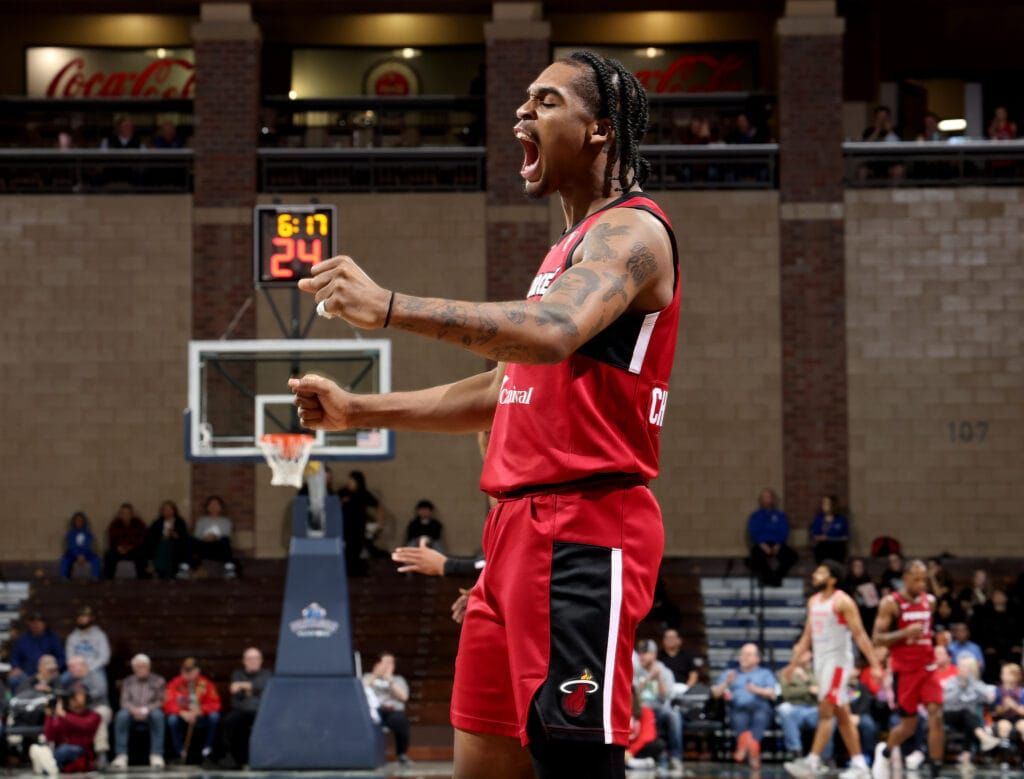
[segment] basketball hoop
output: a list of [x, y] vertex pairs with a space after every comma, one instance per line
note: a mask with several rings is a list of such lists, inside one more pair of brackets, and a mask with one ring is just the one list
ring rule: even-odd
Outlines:
[[260, 446], [263, 451], [265, 458], [273, 473], [271, 484], [277, 486], [290, 486], [301, 489], [303, 482], [303, 474], [315, 440], [313, 436], [303, 434], [285, 433], [263, 435], [260, 440]]

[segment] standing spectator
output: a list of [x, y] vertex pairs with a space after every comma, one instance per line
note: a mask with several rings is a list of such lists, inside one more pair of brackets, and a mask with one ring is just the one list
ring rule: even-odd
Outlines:
[[683, 646], [683, 640], [676, 628], [666, 628], [662, 636], [662, 647], [658, 654], [658, 660], [666, 666], [673, 674], [676, 683], [692, 687], [697, 683], [699, 678], [698, 665], [690, 654]]
[[810, 529], [810, 536], [815, 562], [819, 566], [824, 560], [845, 561], [847, 556], [847, 546], [849, 538], [849, 526], [847, 518], [838, 512], [838, 498], [833, 495], [822, 496], [819, 513], [813, 519]]
[[185, 747], [185, 730], [206, 730], [202, 756], [204, 762], [210, 758], [216, 740], [222, 702], [212, 681], [202, 674], [195, 658], [189, 657], [183, 661], [180, 674], [169, 682], [166, 687], [163, 707], [175, 754], [184, 762], [188, 759]]
[[71, 516], [65, 542], [65, 551], [60, 561], [60, 575], [64, 578], [71, 578], [74, 566], [79, 563], [85, 563], [89, 564], [93, 578], [100, 578], [101, 566], [100, 560], [93, 548], [95, 538], [89, 526], [89, 521], [84, 512], [78, 511]]
[[224, 736], [227, 753], [234, 762], [235, 766], [241, 768], [249, 763], [249, 741], [263, 692], [271, 678], [271, 672], [263, 668], [263, 656], [259, 649], [251, 647], [244, 651], [242, 658], [243, 667], [233, 672], [229, 689], [233, 708], [224, 717]]
[[174, 577], [187, 578], [189, 572], [188, 555], [188, 531], [184, 520], [181, 516], [174, 501], [167, 500], [162, 503], [159, 515], [148, 528], [146, 539], [147, 559], [152, 561], [153, 567], [158, 576], [165, 579]]
[[797, 555], [787, 544], [789, 533], [789, 520], [785, 513], [777, 508], [777, 499], [773, 490], [765, 488], [759, 496], [759, 508], [750, 515], [747, 526], [748, 535], [752, 544], [749, 562], [751, 570], [765, 586], [780, 586], [785, 576], [797, 560]]
[[984, 569], [977, 569], [973, 572], [971, 585], [962, 589], [957, 597], [960, 607], [964, 614], [968, 618], [972, 617], [976, 609], [987, 605], [991, 596], [987, 573]]
[[904, 560], [901, 554], [897, 553], [891, 553], [887, 555], [887, 567], [880, 578], [880, 589], [883, 596], [894, 592], [898, 592], [902, 585], [903, 578]]
[[366, 575], [366, 564], [362, 557], [366, 547], [368, 528], [372, 525], [377, 525], [378, 501], [367, 488], [365, 476], [362, 471], [351, 471], [345, 485], [337, 493], [341, 503], [343, 522], [343, 532], [347, 573], [351, 575]]
[[850, 562], [849, 570], [841, 585], [841, 589], [853, 598], [859, 610], [862, 622], [866, 628], [873, 625], [874, 619], [880, 599], [878, 589], [872, 581], [867, 571], [865, 562], [863, 558], [853, 558]]
[[900, 138], [893, 126], [891, 111], [888, 106], [881, 105], [875, 108], [873, 124], [865, 129], [862, 135], [862, 140], [870, 142], [898, 142]]
[[431, 501], [424, 499], [418, 502], [416, 506], [416, 514], [408, 524], [406, 532], [406, 541], [408, 545], [414, 546], [419, 544], [420, 539], [427, 538], [430, 546], [443, 552], [443, 548], [440, 542], [443, 530], [443, 525], [435, 516], [435, 506]]
[[65, 643], [65, 656], [70, 659], [72, 655], [78, 655], [84, 658], [90, 671], [98, 671], [104, 675], [110, 659], [110, 647], [107, 635], [95, 622], [94, 612], [90, 606], [84, 606], [79, 610], [76, 620], [76, 627], [68, 636]]
[[60, 679], [61, 690], [72, 690], [80, 687], [86, 691], [88, 708], [100, 716], [101, 724], [96, 733], [93, 746], [99, 770], [106, 768], [109, 749], [109, 726], [113, 715], [109, 704], [107, 680], [104, 670], [90, 670], [86, 657], [79, 655], [69, 655], [67, 662], [68, 669]]
[[237, 568], [232, 549], [231, 540], [233, 529], [232, 521], [226, 515], [223, 500], [217, 496], [209, 496], [205, 502], [203, 515], [196, 520], [194, 531], [194, 545], [196, 557], [199, 561], [208, 560], [223, 562], [225, 578], [234, 578], [237, 574]]
[[134, 565], [137, 578], [146, 578], [146, 560], [145, 551], [146, 525], [135, 513], [132, 504], [126, 502], [120, 506], [117, 514], [108, 527], [108, 548], [104, 560], [104, 576], [108, 579], [114, 579], [118, 563], [122, 560], [128, 560]]
[[132, 674], [122, 681], [119, 710], [115, 719], [115, 757], [109, 767], [114, 770], [126, 770], [130, 730], [134, 722], [148, 723], [150, 743], [149, 767], [159, 770], [164, 768], [163, 749], [164, 744], [165, 722], [163, 707], [166, 686], [164, 678], [151, 672], [151, 662], [149, 656], [139, 653], [131, 659]]
[[16, 681], [21, 674], [27, 675], [35, 672], [41, 657], [45, 655], [52, 655], [60, 669], [64, 670], [65, 658], [63, 642], [48, 626], [42, 613], [36, 610], [27, 617], [27, 630], [18, 637], [12, 650], [10, 662], [12, 669], [9, 673], [9, 679]]
[[177, 128], [173, 122], [166, 121], [161, 123], [156, 133], [153, 138], [153, 147], [159, 149], [175, 149], [182, 148], [183, 144], [178, 134]]
[[984, 655], [979, 645], [970, 640], [970, 632], [966, 624], [962, 622], [958, 622], [952, 625], [952, 639], [947, 648], [951, 658], [954, 662], [959, 663], [959, 659], [962, 654], [968, 654], [976, 660], [980, 668], [984, 668]]
[[28, 749], [35, 773], [45, 773], [52, 776], [59, 770], [66, 773], [81, 773], [95, 770], [96, 764], [93, 743], [101, 723], [97, 713], [88, 709], [86, 691], [80, 687], [75, 689], [68, 699], [66, 709], [62, 699], [58, 698], [53, 709], [48, 711], [44, 726], [45, 739], [54, 745], [52, 751], [49, 746], [34, 744]]
[[143, 147], [137, 135], [132, 120], [126, 115], [117, 115], [114, 121], [114, 132], [101, 141], [101, 149], [139, 149]]
[[407, 753], [410, 740], [410, 724], [404, 709], [409, 698], [409, 686], [404, 677], [395, 673], [395, 656], [389, 652], [383, 652], [369, 674], [364, 674], [363, 683], [374, 695], [379, 705], [379, 714], [382, 724], [394, 734], [397, 760], [402, 764], [410, 762]]
[[941, 599], [948, 596], [953, 597], [954, 582], [952, 577], [942, 564], [940, 558], [930, 558], [927, 563], [928, 591], [930, 594], [934, 595], [936, 599]]
[[738, 738], [734, 758], [738, 764], [748, 759], [752, 768], [760, 768], [761, 741], [772, 719], [773, 709], [772, 705], [776, 697], [777, 689], [774, 677], [769, 670], [760, 666], [760, 652], [756, 644], [748, 643], [739, 650], [739, 669], [723, 671], [715, 685], [711, 688], [713, 697], [724, 699], [727, 703], [730, 726]]
[[998, 106], [995, 110], [992, 121], [990, 122], [988, 130], [988, 137], [992, 140], [1012, 140], [1017, 138], [1017, 124], [1009, 119], [1007, 109], [1003, 106]]
[[957, 604], [950, 596], [946, 596], [936, 601], [935, 625], [937, 633], [951, 630], [954, 624], [964, 621], [964, 617]]
[[980, 745], [982, 751], [990, 751], [999, 745], [999, 739], [987, 732], [981, 714], [983, 707], [993, 701], [995, 694], [993, 690], [979, 680], [979, 670], [977, 662], [969, 655], [964, 654], [959, 657], [957, 663], [957, 674], [946, 679], [943, 683], [943, 718], [945, 726], [965, 737], [970, 748], [960, 754], [961, 764], [970, 765], [972, 752]]
[[984, 654], [985, 680], [993, 683], [999, 680], [999, 669], [1003, 664], [1021, 656], [1024, 628], [1017, 613], [1010, 609], [1008, 596], [1001, 588], [992, 591], [990, 602], [982, 606], [976, 607], [971, 629]]
[[[799, 759], [803, 754], [803, 735], [805, 731], [813, 733], [818, 725], [818, 689], [811, 667], [812, 654], [810, 650], [804, 650], [795, 661], [790, 674], [783, 673], [779, 675], [779, 680], [782, 702], [777, 705], [776, 712], [779, 725], [783, 732], [785, 748], [791, 759]], [[831, 739], [822, 758], [827, 761], [830, 757]]]
[[1024, 744], [1024, 689], [1022, 689], [1022, 667], [1015, 663], [1008, 663], [1002, 667], [1000, 684], [996, 691], [992, 713], [992, 717], [996, 724], [997, 735], [1001, 740], [1001, 746], [1005, 749], [1010, 749], [1010, 739], [1015, 733], [1018, 740]]
[[668, 745], [668, 762], [661, 767], [680, 777], [683, 772], [683, 729], [682, 714], [679, 709], [672, 706], [673, 689], [675, 682], [675, 678], [670, 670], [657, 659], [658, 645], [654, 640], [642, 640], [638, 642], [633, 684], [637, 690], [641, 706], [652, 710], [655, 715], [656, 726], [658, 733]]

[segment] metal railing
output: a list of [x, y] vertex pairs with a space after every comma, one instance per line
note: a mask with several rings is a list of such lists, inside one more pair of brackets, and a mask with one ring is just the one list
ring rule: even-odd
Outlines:
[[646, 145], [641, 147], [641, 152], [651, 163], [651, 174], [645, 188], [651, 190], [694, 189], [772, 189], [777, 187], [778, 144], [757, 144], [735, 145], [714, 144], [710, 145]]
[[482, 191], [485, 187], [485, 147], [400, 147], [360, 149], [332, 148], [301, 148], [289, 149], [263, 148], [259, 150], [260, 191], [268, 193], [315, 192]]
[[966, 186], [1017, 185], [1024, 184], [1024, 141], [1002, 141], [970, 140], [878, 143], [864, 142], [848, 142], [843, 144], [846, 184], [851, 187], [889, 187]]
[[145, 193], [188, 193], [192, 191], [193, 173], [193, 155], [190, 149], [140, 150], [66, 149], [0, 149], [0, 193], [23, 193], [27, 194], [68, 193], [134, 194]]

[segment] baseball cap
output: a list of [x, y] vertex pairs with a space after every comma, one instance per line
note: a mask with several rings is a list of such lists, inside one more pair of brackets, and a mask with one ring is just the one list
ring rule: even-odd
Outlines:
[[658, 645], [654, 640], [646, 639], [638, 642], [637, 649], [638, 654], [643, 654], [649, 652], [658, 652]]
[[83, 616], [93, 617], [94, 613], [92, 607], [88, 605], [84, 605], [79, 609], [78, 614], [79, 617], [85, 617]]
[[188, 657], [183, 660], [181, 667], [181, 670], [184, 672], [195, 670], [199, 667], [197, 660], [193, 657]]

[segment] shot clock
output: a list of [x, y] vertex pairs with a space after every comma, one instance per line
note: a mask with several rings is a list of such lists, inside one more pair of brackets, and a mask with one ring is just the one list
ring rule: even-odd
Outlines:
[[255, 282], [257, 286], [272, 287], [294, 286], [300, 279], [308, 276], [313, 266], [335, 254], [335, 206], [312, 205], [257, 205], [254, 211], [254, 254]]

